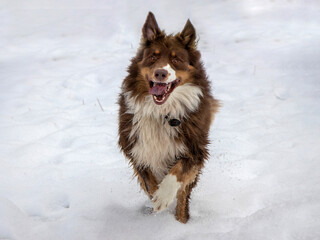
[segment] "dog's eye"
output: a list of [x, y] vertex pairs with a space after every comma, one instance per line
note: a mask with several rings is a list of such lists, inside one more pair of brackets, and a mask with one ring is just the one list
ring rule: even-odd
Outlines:
[[173, 64], [176, 64], [180, 62], [181, 61], [177, 58], [174, 58], [171, 60]]
[[157, 60], [157, 56], [153, 55], [151, 55], [150, 58], [151, 61], [154, 62]]

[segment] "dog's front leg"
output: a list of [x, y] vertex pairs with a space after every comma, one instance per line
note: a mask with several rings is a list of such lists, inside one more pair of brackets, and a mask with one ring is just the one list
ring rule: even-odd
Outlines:
[[156, 179], [149, 168], [145, 169], [141, 169], [137, 168], [134, 167], [135, 174], [138, 178], [138, 180], [142, 189], [143, 189], [151, 200], [154, 193], [158, 188], [158, 183]]
[[168, 207], [170, 203], [172, 203], [178, 192], [184, 192], [187, 186], [194, 182], [200, 170], [200, 166], [196, 165], [191, 166], [188, 162], [188, 159], [179, 159], [178, 161], [172, 168], [159, 185], [158, 189], [153, 195], [153, 203], [155, 211], [161, 211]]

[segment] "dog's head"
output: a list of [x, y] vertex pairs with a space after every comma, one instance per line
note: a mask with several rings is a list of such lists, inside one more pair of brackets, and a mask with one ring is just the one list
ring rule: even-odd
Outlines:
[[199, 61], [200, 55], [196, 48], [196, 34], [195, 29], [189, 20], [187, 22], [181, 32], [175, 35], [167, 35], [162, 31], [160, 29], [153, 14], [149, 12], [145, 23], [142, 29], [142, 36], [140, 54], [139, 70], [149, 94], [151, 94], [155, 104], [160, 105], [164, 104], [171, 94], [177, 87], [187, 83], [192, 83], [194, 79], [192, 75]]

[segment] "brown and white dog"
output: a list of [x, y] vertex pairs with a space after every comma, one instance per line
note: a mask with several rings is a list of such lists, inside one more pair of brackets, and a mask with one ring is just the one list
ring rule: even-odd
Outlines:
[[218, 101], [213, 98], [210, 92], [210, 86], [200, 58], [200, 54], [196, 47], [196, 32], [189, 19], [182, 32], [175, 35], [167, 35], [159, 28], [154, 15], [150, 12], [143, 27], [142, 32], [141, 46], [128, 69], [128, 76], [124, 79], [119, 100], [119, 146], [129, 160], [139, 181], [142, 188], [153, 202], [154, 211], [163, 211], [177, 197], [177, 203], [175, 216], [178, 221], [185, 223], [189, 220], [189, 200], [192, 189], [196, 184], [200, 173], [208, 156], [208, 134], [210, 125], [219, 106]]

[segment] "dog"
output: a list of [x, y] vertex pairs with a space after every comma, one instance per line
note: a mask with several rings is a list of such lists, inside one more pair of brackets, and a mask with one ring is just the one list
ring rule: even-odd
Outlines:
[[141, 187], [153, 202], [153, 211], [158, 212], [165, 209], [177, 198], [175, 217], [179, 222], [186, 223], [189, 219], [189, 200], [192, 189], [196, 186], [201, 170], [209, 156], [208, 149], [209, 140], [208, 138], [210, 126], [219, 107], [219, 101], [214, 99], [210, 91], [210, 85], [202, 63], [200, 59], [200, 54], [196, 47], [196, 31], [190, 20], [187, 21], [182, 31], [175, 35], [166, 35], [164, 31], [160, 30], [153, 13], [149, 12], [145, 23], [142, 29], [142, 36], [140, 46], [128, 69], [128, 75], [123, 81], [118, 101], [119, 107], [119, 146], [131, 165]]

